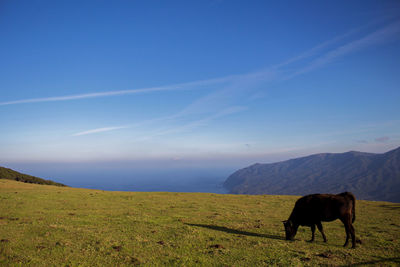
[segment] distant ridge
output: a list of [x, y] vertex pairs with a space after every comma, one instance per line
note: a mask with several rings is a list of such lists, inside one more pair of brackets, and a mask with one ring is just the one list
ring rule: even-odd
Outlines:
[[382, 154], [367, 153], [354, 151], [343, 153], [326, 153], [313, 155], [270, 164], [255, 164], [237, 171], [228, 177], [224, 185], [231, 193], [238, 194], [275, 194], [302, 195], [314, 193], [337, 193], [345, 191], [350, 191], [354, 193], [358, 199], [391, 201], [394, 202], [400, 202], [400, 147]]
[[47, 180], [33, 176], [25, 174], [20, 173], [11, 169], [3, 167], [0, 167], [0, 179], [5, 179], [14, 180], [27, 183], [41, 184], [48, 185], [62, 186], [66, 186], [66, 185], [49, 180]]

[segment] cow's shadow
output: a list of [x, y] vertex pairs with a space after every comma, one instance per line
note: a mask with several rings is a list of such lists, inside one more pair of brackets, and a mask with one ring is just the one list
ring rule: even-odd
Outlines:
[[228, 228], [223, 226], [211, 225], [203, 224], [199, 224], [185, 223], [185, 224], [190, 226], [201, 227], [224, 232], [232, 234], [242, 235], [249, 236], [267, 238], [280, 240], [284, 240], [285, 239], [281, 236], [266, 234], [262, 234], [258, 233], [250, 232], [234, 229]]
[[357, 263], [353, 263], [349, 265], [343, 265], [343, 267], [357, 266], [374, 265], [378, 264], [381, 265], [390, 265], [387, 263], [395, 263], [399, 264], [400, 262], [400, 257], [387, 258], [379, 257], [379, 259], [375, 260], [368, 261]]
[[400, 205], [397, 203], [392, 203], [394, 204], [386, 205], [388, 204], [383, 204], [378, 207], [381, 207], [392, 210], [398, 210], [400, 209]]

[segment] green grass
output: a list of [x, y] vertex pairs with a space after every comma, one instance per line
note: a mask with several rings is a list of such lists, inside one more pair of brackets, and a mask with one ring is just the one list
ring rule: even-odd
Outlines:
[[156, 266], [211, 266], [328, 265], [380, 264], [398, 266], [400, 262], [400, 204], [384, 202], [358, 201], [357, 206], [355, 227], [357, 236], [363, 241], [356, 249], [342, 248], [345, 238], [343, 225], [338, 221], [323, 224], [329, 243], [323, 243], [321, 235], [316, 231], [316, 242], [312, 243], [305, 242], [311, 237], [310, 228], [301, 227], [294, 242], [283, 240], [284, 234], [282, 220], [287, 219], [297, 198], [293, 196], [271, 196], [225, 195], [197, 193], [164, 193], [114, 192], [29, 184], [0, 179], [0, 266], [114, 266], [133, 265]]

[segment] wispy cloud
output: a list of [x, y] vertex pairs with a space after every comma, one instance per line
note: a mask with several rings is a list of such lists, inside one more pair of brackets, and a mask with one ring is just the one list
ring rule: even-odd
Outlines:
[[114, 127], [106, 127], [93, 129], [76, 133], [71, 136], [79, 136], [92, 134], [106, 132], [116, 130], [129, 128], [131, 126], [118, 126]]
[[[210, 111], [216, 111], [221, 108], [237, 104], [237, 100], [242, 102], [246, 98], [250, 101], [255, 100], [253, 96], [260, 95], [261, 92], [265, 93], [265, 85], [269, 82], [292, 79], [297, 76], [319, 68], [331, 62], [335, 59], [356, 51], [365, 47], [372, 46], [388, 40], [393, 37], [396, 37], [400, 29], [400, 21], [395, 22], [387, 25], [376, 31], [365, 35], [360, 39], [348, 41], [347, 43], [338, 46], [337, 44], [342, 41], [377, 23], [375, 22], [353, 29], [344, 34], [317, 45], [301, 54], [271, 67], [267, 69], [240, 75], [234, 75], [223, 80], [227, 82], [220, 88], [207, 95], [200, 98], [189, 105], [180, 113], [184, 114], [192, 114], [205, 113]], [[284, 74], [284, 70], [286, 66], [302, 60], [310, 59], [317, 58], [313, 60], [308, 60], [308, 64], [290, 70]], [[332, 48], [326, 52], [324, 52], [327, 48], [336, 45], [336, 47]]]
[[[309, 58], [321, 53], [325, 48], [334, 44], [346, 38], [351, 36], [367, 26], [356, 28], [344, 34], [322, 43], [301, 54], [284, 61], [264, 70], [238, 75], [233, 75], [211, 79], [201, 80], [164, 86], [135, 89], [78, 94], [72, 95], [24, 99], [0, 102], [0, 106], [43, 102], [66, 101], [92, 98], [149, 93], [163, 91], [185, 90], [190, 89], [196, 89], [202, 86], [213, 85], [223, 83], [229, 83], [231, 89], [240, 87], [245, 88], [251, 84], [268, 81], [272, 80], [277, 77], [277, 70], [295, 62]], [[313, 70], [323, 66], [329, 63], [335, 59], [362, 48], [384, 42], [393, 37], [400, 36], [400, 21], [396, 21], [374, 32], [367, 35], [360, 39], [347, 43], [332, 50], [327, 53], [323, 54], [306, 66], [296, 70], [292, 71], [292, 73], [287, 75], [285, 79], [290, 79], [296, 76]]]
[[220, 85], [220, 88], [199, 98], [184, 108], [177, 116], [182, 116], [195, 114], [212, 113], [216, 113], [223, 109], [227, 109], [232, 106], [238, 105], [238, 100], [242, 100], [252, 93], [257, 86], [266, 82], [274, 80], [277, 74], [276, 72], [270, 71], [265, 71], [243, 75], [238, 75], [229, 81], [231, 82]]
[[0, 106], [31, 103], [47, 102], [62, 101], [77, 100], [82, 99], [103, 97], [124, 95], [149, 93], [161, 91], [186, 90], [187, 89], [196, 88], [200, 86], [205, 86], [210, 84], [214, 84], [221, 83], [225, 81], [231, 77], [229, 76], [225, 77], [213, 79], [194, 81], [190, 82], [171, 85], [156, 87], [143, 88], [137, 89], [124, 90], [114, 91], [101, 92], [81, 94], [62, 96], [49, 97], [24, 99], [12, 101], [0, 102]]
[[[149, 120], [133, 125], [128, 126], [129, 128], [140, 126], [144, 124], [154, 124], [160, 122], [171, 122], [183, 118], [203, 114], [213, 114], [202, 119], [193, 121], [180, 126], [170, 127], [147, 136], [152, 137], [176, 132], [180, 132], [195, 128], [205, 124], [220, 117], [233, 107], [238, 105], [238, 102], [242, 103], [245, 96], [253, 96], [265, 91], [265, 83], [278, 80], [281, 78], [279, 70], [292, 63], [317, 56], [317, 58], [308, 63], [308, 65], [292, 70], [284, 79], [290, 79], [298, 75], [306, 73], [321, 67], [329, 63], [338, 58], [363, 48], [381, 43], [386, 41], [393, 37], [396, 37], [400, 30], [400, 21], [396, 21], [362, 37], [356, 40], [353, 40], [322, 53], [324, 49], [358, 33], [368, 26], [365, 26], [353, 29], [344, 34], [322, 43], [299, 55], [264, 70], [244, 74], [227, 76], [214, 79], [196, 81], [192, 82], [166, 86], [138, 89], [76, 95], [57, 97], [30, 99], [0, 103], [0, 105], [4, 105], [51, 101], [61, 101], [78, 99], [121, 95], [143, 93], [149, 93], [158, 91], [196, 89], [202, 86], [213, 87], [218, 84], [217, 89], [187, 105], [184, 109], [177, 113], [166, 117]], [[127, 126], [123, 127], [107, 127], [90, 130], [74, 134], [76, 136], [91, 134], [127, 128]], [[250, 101], [255, 99], [251, 97], [246, 98]], [[242, 110], [237, 110], [233, 114]], [[260, 85], [263, 85], [260, 90]]]
[[347, 54], [357, 51], [361, 49], [382, 43], [386, 42], [393, 38], [398, 38], [400, 35], [400, 21], [397, 21], [384, 27], [361, 38], [350, 42], [340, 46], [322, 55], [313, 61], [308, 65], [296, 71], [287, 77], [286, 79], [290, 79], [298, 75], [306, 73], [321, 67], [333, 61], [337, 58], [342, 57]]
[[384, 143], [388, 141], [389, 141], [390, 138], [388, 136], [385, 136], [381, 137], [375, 138], [375, 141], [380, 143]]
[[294, 63], [298, 61], [312, 57], [317, 55], [321, 52], [328, 47], [332, 46], [337, 43], [358, 33], [370, 27], [381, 23], [390, 19], [394, 19], [394, 16], [384, 16], [374, 20], [362, 26], [351, 29], [344, 34], [333, 37], [333, 38], [323, 42], [304, 52], [285, 61], [281, 63], [274, 65], [273, 68], [280, 68], [287, 65]]
[[[190, 122], [180, 126], [172, 127], [168, 127], [168, 129], [159, 130], [156, 132], [148, 134], [146, 138], [140, 139], [149, 139], [152, 137], [181, 132], [187, 131], [205, 125], [213, 120], [236, 113], [246, 110], [247, 108], [243, 106], [232, 106], [210, 116], [205, 117], [201, 119]], [[154, 124], [158, 123], [162, 121], [171, 121], [176, 120], [184, 115], [183, 113], [178, 113], [173, 115], [164, 117], [157, 118], [149, 120], [134, 124], [121, 126], [109, 127], [105, 127], [88, 130], [76, 133], [70, 136], [79, 136], [99, 133], [117, 130], [137, 127], [142, 126], [148, 124]]]
[[365, 144], [369, 143], [368, 142], [368, 141], [363, 139], [361, 140], [355, 140], [356, 143]]
[[137, 139], [140, 141], [149, 140], [155, 137], [160, 136], [185, 132], [195, 129], [199, 127], [204, 126], [214, 120], [246, 110], [247, 108], [243, 106], [233, 106], [222, 110], [216, 113], [209, 116], [204, 117], [200, 119], [192, 121], [182, 125], [170, 127], [168, 127], [165, 129], [161, 129]]
[[245, 110], [248, 108], [241, 106], [233, 106], [235, 107], [230, 107], [223, 110], [217, 113], [198, 120], [193, 121], [182, 126], [176, 127], [172, 127], [166, 130], [160, 131], [152, 135], [153, 137], [163, 135], [181, 132], [187, 131], [198, 127], [203, 126], [212, 121], [222, 117], [237, 113]]
[[353, 29], [352, 29], [344, 34], [339, 36], [337, 36], [327, 41], [323, 42], [304, 52], [285, 61], [281, 63], [274, 65], [273, 68], [277, 69], [304, 59], [306, 59], [314, 56], [322, 52], [325, 48], [335, 44], [344, 39], [351, 36], [360, 31], [360, 30], [365, 27], [361, 27]]

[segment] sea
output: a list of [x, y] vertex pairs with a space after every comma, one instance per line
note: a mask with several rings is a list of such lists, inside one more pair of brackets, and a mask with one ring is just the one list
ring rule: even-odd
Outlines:
[[147, 167], [124, 167], [91, 164], [87, 165], [81, 164], [23, 163], [13, 164], [8, 163], [7, 167], [23, 173], [65, 184], [72, 187], [116, 191], [158, 192], [198, 192], [223, 194], [229, 192], [223, 186], [223, 182], [235, 171], [234, 168], [181, 167], [174, 168], [162, 167], [155, 168]]

